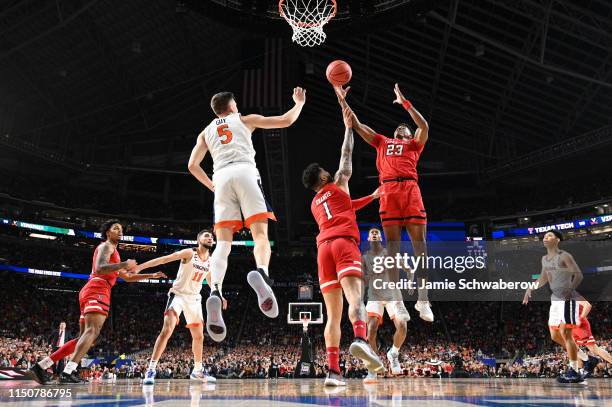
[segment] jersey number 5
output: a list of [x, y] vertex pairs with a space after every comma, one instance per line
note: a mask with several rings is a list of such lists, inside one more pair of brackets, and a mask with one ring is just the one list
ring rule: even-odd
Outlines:
[[232, 133], [228, 128], [228, 124], [224, 124], [217, 127], [217, 132], [218, 136], [220, 139], [221, 144], [227, 144], [231, 142], [233, 138], [233, 134]]
[[389, 144], [387, 147], [386, 155], [402, 155], [403, 149], [404, 146], [401, 144]]

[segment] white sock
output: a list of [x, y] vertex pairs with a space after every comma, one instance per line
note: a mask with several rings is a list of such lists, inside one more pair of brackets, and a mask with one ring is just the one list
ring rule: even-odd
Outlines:
[[266, 265], [258, 265], [257, 267], [258, 269], [262, 269], [266, 276], [269, 276], [268, 266]]
[[578, 363], [579, 362], [570, 360], [569, 364], [571, 368], [575, 371], [578, 371]]
[[197, 372], [202, 371], [203, 369], [202, 362], [195, 362], [194, 364], [194, 368], [193, 370]]
[[69, 374], [70, 375], [73, 371], [77, 369], [78, 365], [76, 362], [70, 361], [66, 364], [66, 365], [63, 371], [63, 373]]
[[211, 276], [211, 290], [218, 289], [222, 296], [222, 285], [227, 269], [228, 261], [228, 257], [231, 251], [231, 242], [227, 241], [218, 241], [210, 260]]
[[38, 362], [38, 364], [41, 368], [46, 370], [47, 369], [51, 367], [54, 363], [54, 361], [49, 357], [45, 357], [44, 359]]
[[395, 347], [395, 346], [394, 344], [391, 348], [391, 353], [399, 353], [399, 348]]
[[149, 370], [155, 371], [158, 361], [152, 360], [151, 359], [148, 367], [148, 371]]
[[428, 289], [426, 288], [419, 288], [421, 287], [417, 288], [418, 296], [418, 301], [426, 302], [429, 301], [428, 298]]

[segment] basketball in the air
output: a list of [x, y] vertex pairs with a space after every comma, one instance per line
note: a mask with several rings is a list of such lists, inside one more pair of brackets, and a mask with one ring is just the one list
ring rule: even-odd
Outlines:
[[348, 83], [351, 79], [352, 75], [352, 71], [350, 65], [344, 61], [340, 60], [335, 60], [329, 64], [326, 70], [326, 75], [329, 82], [334, 86], [343, 86]]

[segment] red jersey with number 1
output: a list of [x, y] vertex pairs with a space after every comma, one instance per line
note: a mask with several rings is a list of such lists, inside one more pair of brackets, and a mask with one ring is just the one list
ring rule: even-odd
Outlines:
[[[103, 279], [112, 287], [114, 286], [118, 277], [119, 271], [115, 272], [103, 274], [97, 274], [96, 269], [98, 251], [103, 243], [96, 247], [93, 255], [92, 264], [92, 271], [90, 275], [90, 281], [95, 278]], [[113, 252], [109, 259], [108, 264], [117, 264], [121, 262], [119, 254], [116, 247], [115, 247]]]
[[420, 145], [414, 140], [406, 140], [386, 137], [376, 133], [370, 144], [377, 149], [377, 161], [376, 163], [379, 174], [379, 181], [401, 177], [408, 178], [412, 178], [418, 181], [418, 176], [416, 167], [419, 159], [425, 145]]
[[320, 232], [317, 238], [317, 245], [327, 240], [335, 238], [344, 237], [351, 238], [359, 242], [360, 236], [352, 201], [350, 196], [333, 182], [329, 182], [315, 196], [311, 204], [311, 211], [319, 227]]

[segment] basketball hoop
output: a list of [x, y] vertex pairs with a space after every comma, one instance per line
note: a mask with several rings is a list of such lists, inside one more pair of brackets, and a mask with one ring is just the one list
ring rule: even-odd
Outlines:
[[326, 40], [326, 35], [323, 30], [324, 25], [328, 23], [336, 14], [337, 8], [336, 0], [279, 0], [279, 13], [289, 24], [293, 30], [292, 41], [302, 46], [314, 47], [321, 44]]
[[308, 302], [310, 303], [289, 303], [289, 311], [287, 315], [287, 323], [291, 325], [297, 325], [301, 324], [306, 332], [309, 325], [315, 325], [324, 323], [322, 308], [322, 303]]

